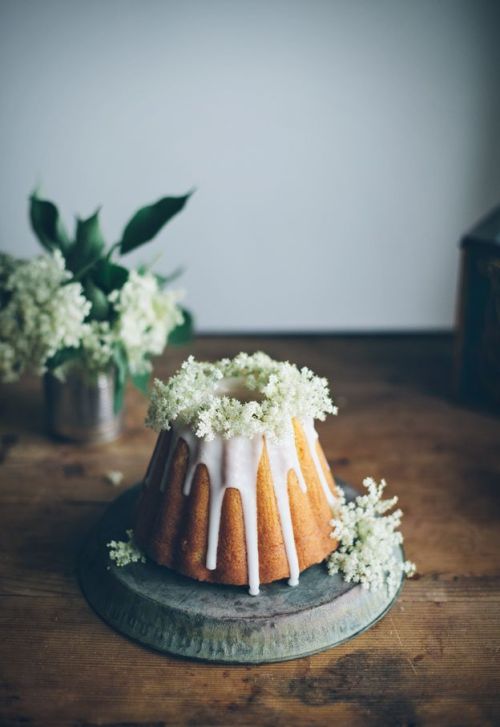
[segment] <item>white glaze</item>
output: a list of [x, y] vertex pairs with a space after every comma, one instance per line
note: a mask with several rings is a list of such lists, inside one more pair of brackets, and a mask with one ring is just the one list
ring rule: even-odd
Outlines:
[[215, 393], [217, 397], [229, 396], [236, 399], [242, 403], [247, 403], [253, 401], [261, 401], [264, 399], [264, 395], [258, 391], [247, 387], [244, 377], [225, 377], [220, 380], [216, 386]]
[[[206, 568], [213, 571], [217, 565], [217, 551], [223, 500], [226, 489], [232, 487], [240, 492], [244, 520], [249, 589], [250, 595], [259, 595], [259, 564], [257, 510], [257, 473], [263, 445], [265, 439], [284, 542], [290, 572], [289, 585], [297, 586], [300, 572], [291, 516], [288, 492], [288, 475], [291, 469], [295, 472], [301, 489], [306, 493], [307, 487], [301, 470], [292, 427], [284, 440], [275, 442], [265, 435], [258, 435], [251, 439], [240, 437], [228, 439], [217, 437], [210, 441], [201, 440], [188, 428], [173, 430], [168, 459], [161, 479], [160, 490], [164, 490], [172, 457], [180, 438], [185, 441], [189, 449], [189, 463], [183, 489], [184, 495], [189, 495], [198, 465], [203, 464], [207, 468], [210, 482], [209, 519]], [[330, 505], [335, 501], [326, 481], [316, 450], [317, 435], [312, 422], [302, 422], [313, 461]]]
[[298, 458], [293, 429], [291, 429], [285, 440], [278, 443], [273, 442], [266, 438], [266, 442], [275, 494], [277, 502], [286, 552], [290, 571], [289, 585], [294, 586], [298, 585], [299, 573], [300, 572], [291, 516], [288, 491], [288, 474], [291, 469], [295, 472], [301, 489], [306, 493], [307, 489]]
[[314, 424], [314, 419], [308, 418], [301, 422], [311, 456], [325, 495], [330, 507], [334, 507], [335, 503], [335, 498], [326, 479], [322, 465], [320, 461], [317, 448], [318, 442], [318, 436]]

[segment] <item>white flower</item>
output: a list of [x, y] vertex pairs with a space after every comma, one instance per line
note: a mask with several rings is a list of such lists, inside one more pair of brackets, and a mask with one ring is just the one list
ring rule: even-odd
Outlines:
[[[146, 423], [156, 430], [169, 429], [173, 421], [192, 427], [197, 436], [208, 441], [219, 435], [228, 438], [239, 436], [251, 438], [260, 433], [265, 433], [276, 439], [280, 439], [290, 431], [292, 417], [324, 419], [327, 413], [337, 413], [330, 398], [327, 380], [316, 376], [307, 368], [298, 369], [293, 363], [275, 361], [261, 351], [252, 355], [241, 353], [233, 359], [223, 359], [214, 363], [196, 361], [192, 356], [183, 363], [180, 370], [166, 383], [156, 380], [153, 389]], [[243, 402], [232, 394], [229, 383], [244, 389], [248, 394]]]
[[31, 370], [37, 373], [44, 373], [47, 361], [61, 349], [79, 346], [85, 318], [90, 310], [90, 304], [84, 297], [82, 287], [79, 282], [70, 282], [72, 275], [66, 270], [63, 255], [57, 250], [49, 255], [44, 255], [28, 261], [17, 261], [4, 278], [2, 294], [4, 299], [0, 314], [0, 378], [11, 381], [17, 379], [24, 370]]
[[95, 373], [106, 370], [110, 364], [113, 356], [113, 347], [116, 340], [116, 334], [112, 329], [108, 321], [92, 321], [84, 325], [81, 343], [83, 364], [88, 371]]
[[15, 381], [26, 369], [43, 374], [49, 361], [61, 349], [74, 348], [76, 355], [53, 372], [64, 379], [67, 368], [78, 363], [92, 375], [106, 370], [113, 362], [113, 355], [118, 343], [124, 348], [131, 374], [148, 372], [151, 368], [150, 358], [163, 352], [170, 332], [183, 322], [183, 314], [177, 303], [180, 296], [178, 292], [162, 292], [155, 277], [152, 273], [140, 274], [132, 270], [122, 289], [113, 291], [108, 297], [112, 305], [112, 312], [108, 321], [86, 321], [92, 304], [85, 298], [81, 284], [73, 280], [71, 272], [65, 269], [64, 259], [59, 250], [28, 261], [20, 261], [5, 255], [0, 255], [0, 380]]
[[139, 562], [144, 563], [146, 562], [145, 556], [135, 543], [134, 540], [133, 530], [129, 529], [126, 533], [128, 540], [126, 541], [117, 541], [113, 540], [106, 544], [108, 546], [110, 559], [119, 567], [123, 567], [130, 564]]
[[372, 590], [377, 590], [384, 586], [391, 592], [395, 591], [399, 584], [402, 573], [410, 577], [415, 573], [415, 565], [409, 561], [402, 562], [395, 557], [395, 550], [403, 541], [403, 536], [397, 529], [401, 523], [402, 512], [399, 508], [389, 515], [385, 514], [395, 506], [397, 497], [382, 501], [381, 497], [386, 485], [384, 479], [378, 484], [371, 478], [366, 478], [362, 483], [369, 493], [355, 497], [354, 501], [346, 503], [342, 493], [335, 518], [330, 522], [334, 528], [332, 536], [339, 544], [337, 549], [328, 557], [327, 566], [330, 574], [341, 573], [345, 581], [361, 583], [363, 587]]
[[130, 369], [132, 373], [142, 373], [151, 370], [150, 357], [162, 353], [166, 345], [169, 333], [183, 322], [183, 315], [177, 304], [180, 294], [175, 291], [161, 291], [156, 278], [152, 273], [139, 274], [135, 271], [131, 271], [128, 279], [122, 289], [111, 293], [109, 299], [118, 314], [114, 329], [117, 340], [121, 341], [127, 354]]

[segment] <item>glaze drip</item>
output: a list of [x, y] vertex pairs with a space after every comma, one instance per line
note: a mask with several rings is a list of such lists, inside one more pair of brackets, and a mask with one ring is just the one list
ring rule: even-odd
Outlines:
[[[307, 488], [301, 469], [292, 428], [284, 439], [278, 443], [265, 435], [260, 434], [252, 438], [236, 437], [225, 439], [219, 436], [209, 441], [200, 439], [187, 427], [173, 429], [168, 459], [161, 480], [160, 489], [164, 491], [172, 458], [179, 440], [184, 440], [189, 450], [189, 463], [182, 494], [188, 496], [191, 491], [197, 467], [202, 464], [207, 468], [210, 482], [210, 498], [206, 566], [209, 571], [217, 568], [217, 552], [223, 499], [226, 489], [234, 488], [239, 491], [242, 505], [246, 545], [249, 591], [250, 595], [259, 595], [259, 563], [257, 509], [257, 474], [264, 444], [267, 450], [290, 575], [288, 583], [292, 586], [297, 586], [300, 571], [293, 529], [288, 492], [288, 476], [291, 469], [295, 472], [301, 491], [306, 492]], [[310, 453], [323, 489], [330, 505], [335, 501], [323, 472], [316, 449], [317, 437], [313, 419], [309, 422], [302, 422]], [[153, 463], [145, 479], [154, 471]], [[152, 460], [157, 456], [158, 446]]]
[[266, 441], [266, 445], [269, 458], [271, 471], [285, 546], [290, 571], [289, 586], [297, 586], [300, 572], [290, 510], [288, 490], [288, 474], [290, 470], [294, 471], [297, 477], [299, 485], [304, 493], [307, 489], [298, 458], [293, 431], [291, 429], [289, 434], [283, 442], [278, 443]]
[[310, 453], [312, 459], [320, 481], [324, 493], [330, 507], [335, 507], [335, 497], [331, 490], [324, 473], [323, 467], [320, 461], [318, 451], [318, 434], [315, 428], [313, 418], [309, 418], [302, 421], [302, 425]]

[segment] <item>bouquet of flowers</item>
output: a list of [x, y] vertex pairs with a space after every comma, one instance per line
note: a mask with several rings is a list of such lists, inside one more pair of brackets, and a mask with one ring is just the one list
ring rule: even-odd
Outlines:
[[162, 353], [167, 343], [181, 343], [191, 336], [192, 315], [179, 304], [180, 291], [164, 289], [179, 273], [166, 278], [153, 272], [145, 266], [130, 270], [115, 261], [116, 254], [124, 255], [153, 239], [166, 223], [183, 209], [190, 195], [164, 198], [137, 211], [125, 226], [120, 240], [111, 246], [106, 245], [99, 225], [99, 209], [87, 219], [77, 219], [73, 239], [68, 235], [55, 205], [34, 193], [30, 199], [30, 218], [32, 227], [46, 253], [30, 260], [19, 260], [7, 255], [0, 255], [0, 380], [16, 381], [23, 372], [51, 373], [63, 379], [70, 367], [78, 367], [90, 377], [115, 367], [115, 411], [121, 408], [125, 384], [128, 377], [141, 391], [146, 391], [152, 366], [151, 358]]

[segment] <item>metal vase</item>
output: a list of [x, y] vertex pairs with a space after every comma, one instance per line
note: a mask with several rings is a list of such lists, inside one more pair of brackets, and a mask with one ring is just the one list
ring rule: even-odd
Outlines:
[[114, 369], [91, 376], [82, 369], [74, 368], [67, 372], [63, 381], [48, 373], [44, 376], [44, 390], [48, 432], [55, 437], [83, 443], [102, 443], [112, 441], [120, 435], [123, 427], [122, 410], [114, 412], [115, 373]]

